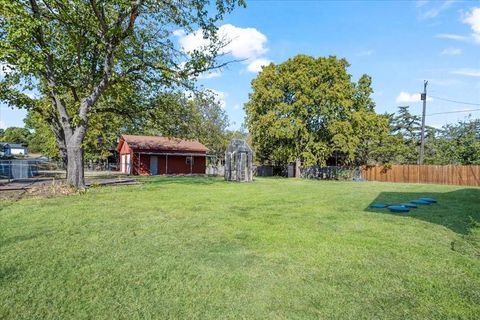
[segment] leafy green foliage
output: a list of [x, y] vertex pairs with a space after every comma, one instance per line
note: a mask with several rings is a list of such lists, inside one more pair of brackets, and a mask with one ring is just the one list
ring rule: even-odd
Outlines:
[[[225, 44], [216, 34], [216, 22], [233, 10], [236, 5], [245, 5], [242, 0], [219, 0], [211, 4], [209, 0], [156, 1], [146, 0], [92, 1], [42, 0], [22, 0], [18, 1], [0, 0], [0, 61], [11, 69], [0, 83], [0, 100], [11, 106], [27, 108], [39, 112], [52, 130], [61, 156], [67, 163], [68, 182], [77, 187], [84, 187], [83, 166], [83, 148], [91, 115], [95, 112], [109, 112], [122, 115], [129, 106], [126, 102], [136, 96], [135, 92], [148, 96], [152, 92], [160, 92], [169, 88], [183, 86], [191, 87], [196, 76], [203, 72], [225, 64], [215, 60]], [[185, 53], [173, 43], [173, 32], [179, 29], [189, 32], [199, 28], [210, 44], [191, 53]], [[33, 89], [40, 95], [40, 99], [32, 99], [21, 92], [26, 89]], [[125, 105], [118, 109], [110, 105], [109, 101]], [[51, 107], [45, 107], [46, 100]], [[103, 109], [95, 110], [101, 105]]]
[[193, 138], [198, 140], [204, 144], [210, 149], [210, 153], [218, 157], [222, 157], [224, 151], [229, 141], [229, 136], [227, 132], [229, 121], [227, 116], [213, 92], [208, 90], [201, 92], [196, 92], [195, 94], [175, 93], [163, 93], [158, 95], [150, 102], [150, 106], [145, 114], [143, 118], [145, 123], [136, 129], [139, 133], [186, 138]]
[[[426, 126], [425, 152], [426, 156], [425, 160], [425, 164], [437, 164], [442, 165], [453, 164], [464, 165], [480, 163], [480, 120], [471, 118], [454, 124], [448, 124], [439, 129]], [[410, 113], [408, 106], [400, 106], [397, 115], [389, 115], [390, 121], [390, 135], [386, 137], [384, 141], [378, 149], [376, 160], [381, 163], [416, 164], [418, 160], [421, 128], [421, 121], [420, 117]]]
[[[265, 67], [258, 77], [252, 81], [253, 92], [245, 107], [247, 115], [247, 124], [257, 155], [262, 162], [292, 162], [300, 157], [304, 165], [325, 164], [327, 160], [334, 157], [346, 164], [357, 161], [366, 161], [372, 144], [377, 144], [387, 129], [385, 119], [374, 114], [374, 104], [370, 97], [372, 90], [370, 77], [363, 75], [357, 84], [353, 82], [347, 71], [348, 63], [345, 59], [338, 59], [334, 56], [315, 58], [304, 55], [299, 55], [279, 65], [271, 64]], [[359, 153], [363, 154], [361, 160], [356, 157]], [[368, 128], [364, 125], [368, 122]]]
[[26, 128], [31, 129], [32, 133], [31, 137], [29, 141], [29, 148], [30, 152], [35, 153], [39, 153], [47, 157], [57, 160], [61, 160], [58, 147], [54, 135], [51, 130], [47, 123], [41, 119], [39, 114], [34, 111], [30, 111], [25, 119], [25, 124]]
[[[226, 130], [229, 124], [228, 117], [213, 93], [208, 91], [188, 95], [182, 92], [170, 93], [160, 93], [150, 98], [136, 96], [136, 101], [131, 104], [126, 104], [100, 100], [90, 118], [89, 125], [89, 130], [85, 138], [83, 145], [85, 152], [85, 160], [103, 160], [112, 155], [116, 146], [119, 135], [123, 133], [136, 134], [157, 135], [184, 138], [196, 139], [202, 142], [210, 149], [210, 153], [218, 157], [222, 156], [227, 144], [230, 140], [231, 133]], [[25, 122], [27, 127], [34, 130], [30, 142], [30, 148], [37, 150], [47, 156], [59, 159], [59, 151], [56, 145], [54, 136], [40, 112], [31, 109]], [[103, 112], [107, 107], [111, 109], [114, 105], [118, 113]], [[119, 101], [125, 101], [123, 97]], [[129, 105], [129, 109], [123, 106]]]
[[3, 135], [0, 137], [0, 141], [13, 143], [20, 144], [27, 146], [28, 146], [31, 134], [29, 130], [25, 128], [15, 127], [8, 127], [10, 128], [6, 128], [3, 132]]
[[426, 140], [426, 162], [433, 164], [480, 164], [480, 119], [473, 119], [469, 118], [464, 121], [461, 121], [455, 124], [448, 124], [437, 130], [433, 129], [430, 130]]
[[[83, 147], [85, 152], [85, 160], [104, 160], [113, 154], [119, 134], [126, 128], [128, 128], [130, 123], [122, 117], [111, 113], [99, 113], [91, 116], [89, 124], [89, 129], [83, 143]], [[42, 117], [40, 113], [34, 110], [30, 110], [25, 120], [25, 126], [33, 131], [29, 143], [29, 149], [33, 152], [37, 152], [56, 160], [62, 160], [53, 132]]]
[[421, 119], [419, 116], [413, 115], [409, 112], [409, 106], [398, 106], [398, 113], [393, 118], [391, 124], [391, 133], [398, 136], [398, 141], [402, 141], [402, 146], [395, 147], [402, 152], [398, 153], [397, 163], [417, 163], [419, 154], [421, 123]]

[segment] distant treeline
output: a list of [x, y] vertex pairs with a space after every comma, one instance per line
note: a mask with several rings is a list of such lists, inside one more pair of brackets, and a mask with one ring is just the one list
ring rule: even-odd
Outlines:
[[[378, 114], [375, 110], [375, 103], [371, 97], [373, 91], [371, 77], [365, 74], [355, 81], [348, 72], [349, 63], [345, 60], [333, 56], [317, 58], [305, 55], [298, 55], [280, 64], [272, 63], [265, 67], [252, 82], [252, 92], [246, 105], [246, 122], [256, 154], [257, 161], [263, 164], [283, 164], [295, 162], [300, 167], [333, 165], [400, 164], [414, 164], [418, 163], [421, 125], [420, 117], [411, 114], [408, 106], [400, 106], [398, 112], [393, 114]], [[463, 121], [447, 125], [439, 129], [430, 127], [426, 128], [425, 164], [480, 164], [480, 120], [467, 118]]]

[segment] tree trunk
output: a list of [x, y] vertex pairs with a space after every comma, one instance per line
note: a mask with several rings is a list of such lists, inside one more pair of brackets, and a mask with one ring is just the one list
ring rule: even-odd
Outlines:
[[300, 178], [301, 176], [301, 170], [300, 172], [301, 165], [301, 161], [300, 157], [298, 157], [296, 158], [295, 167], [295, 176], [296, 178]]
[[72, 142], [67, 147], [67, 184], [74, 187], [78, 189], [85, 189], [84, 170], [84, 155], [83, 150], [79, 142]]
[[63, 168], [61, 168], [67, 170], [68, 158], [67, 152], [66, 148], [60, 148], [59, 151], [61, 162], [62, 160]]

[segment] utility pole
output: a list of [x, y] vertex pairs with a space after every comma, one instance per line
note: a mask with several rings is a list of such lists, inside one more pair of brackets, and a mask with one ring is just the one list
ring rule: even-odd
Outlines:
[[421, 135], [421, 142], [420, 149], [419, 164], [422, 165], [424, 161], [424, 156], [425, 136], [425, 125], [426, 109], [427, 93], [427, 89], [428, 81], [424, 79], [424, 90], [422, 94], [421, 95], [421, 99], [423, 102], [422, 120]]

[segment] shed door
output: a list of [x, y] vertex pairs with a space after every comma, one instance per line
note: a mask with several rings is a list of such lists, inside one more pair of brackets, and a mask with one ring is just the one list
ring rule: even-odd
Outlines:
[[120, 165], [121, 171], [122, 173], [126, 173], [126, 158], [125, 154], [122, 154], [121, 157]]
[[150, 174], [153, 175], [157, 175], [158, 173], [158, 160], [157, 156], [151, 156], [150, 159]]
[[126, 172], [127, 174], [131, 174], [131, 156], [132, 155], [128, 154], [126, 156]]

